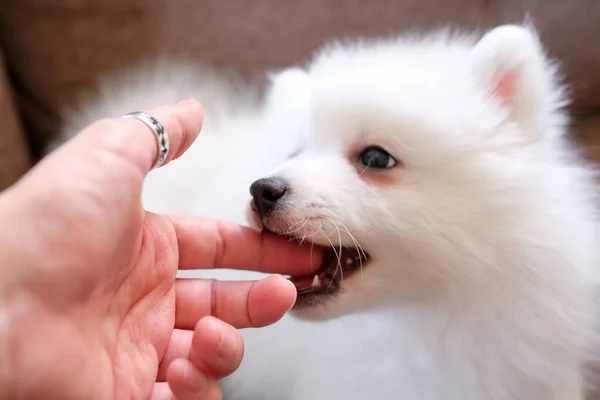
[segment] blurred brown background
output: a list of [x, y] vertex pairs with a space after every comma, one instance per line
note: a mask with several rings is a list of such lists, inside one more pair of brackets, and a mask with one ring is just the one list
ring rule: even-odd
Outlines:
[[258, 0], [245, 2], [236, 0], [3, 0], [0, 6], [0, 108], [0, 189], [12, 183], [36, 161], [44, 144], [60, 130], [62, 109], [76, 102], [81, 91], [91, 88], [99, 75], [141, 59], [164, 53], [192, 56], [210, 64], [236, 70], [248, 77], [259, 75], [269, 68], [281, 67], [304, 60], [326, 40], [361, 35], [371, 36], [396, 34], [412, 30], [420, 31], [449, 25], [463, 28], [484, 29], [498, 24], [523, 21], [527, 15], [532, 17], [552, 56], [561, 62], [574, 96], [574, 137], [584, 145], [590, 157], [600, 157], [595, 145], [600, 142], [600, 0], [314, 0], [292, 1]]

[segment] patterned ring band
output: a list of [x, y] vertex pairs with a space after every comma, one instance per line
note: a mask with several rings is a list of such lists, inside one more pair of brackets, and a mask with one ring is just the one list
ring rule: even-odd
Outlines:
[[167, 157], [169, 152], [169, 137], [163, 125], [154, 117], [144, 112], [132, 112], [123, 116], [122, 118], [134, 118], [143, 122], [151, 129], [155, 136], [157, 142], [158, 152], [156, 160], [153, 169], [158, 168], [163, 164]]

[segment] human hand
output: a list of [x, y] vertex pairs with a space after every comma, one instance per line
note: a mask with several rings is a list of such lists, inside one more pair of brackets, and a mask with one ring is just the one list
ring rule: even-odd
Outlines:
[[[222, 282], [206, 280], [175, 280], [177, 269], [194, 269], [219, 267], [249, 269], [287, 274], [305, 274], [320, 263], [320, 256], [274, 236], [260, 235], [246, 228], [214, 220], [155, 215], [144, 211], [141, 202], [142, 183], [157, 156], [155, 139], [146, 125], [136, 119], [107, 119], [95, 123], [44, 159], [18, 183], [0, 196], [0, 398], [131, 399], [220, 399], [217, 380], [238, 368], [243, 352], [243, 343], [236, 328], [265, 326], [279, 320], [295, 301], [296, 291], [292, 284], [278, 275], [254, 282]], [[147, 111], [163, 123], [170, 137], [171, 149], [167, 162], [181, 155], [194, 141], [201, 127], [202, 111], [198, 102], [187, 100], [171, 106], [157, 107]]]

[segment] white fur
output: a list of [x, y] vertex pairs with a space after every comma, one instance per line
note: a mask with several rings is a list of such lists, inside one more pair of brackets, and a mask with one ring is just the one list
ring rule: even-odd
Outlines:
[[[216, 216], [242, 222], [251, 180], [271, 174], [289, 179], [293, 193], [288, 205], [287, 224], [315, 216], [294, 234], [322, 244], [353, 244], [347, 230], [373, 258], [364, 271], [344, 281], [340, 295], [321, 306], [301, 313], [301, 319], [288, 317], [270, 328], [244, 331], [247, 351], [241, 369], [223, 381], [226, 400], [416, 399], [423, 400], [582, 400], [584, 365], [593, 344], [599, 263], [597, 201], [591, 169], [582, 163], [566, 139], [565, 94], [533, 31], [522, 27], [504, 25], [480, 38], [445, 34], [370, 42], [335, 44], [320, 52], [306, 70], [292, 69], [275, 76], [264, 108], [253, 106], [254, 97], [245, 103], [221, 86], [211, 91], [191, 73], [166, 89], [158, 80], [149, 87], [129, 85], [91, 105], [90, 119], [126, 112], [144, 105], [135, 101], [162, 102], [193, 95], [207, 105], [205, 132], [183, 159], [150, 175], [143, 202], [153, 211]], [[396, 169], [397, 183], [381, 186], [366, 182], [348, 160], [347, 151], [357, 141], [381, 144], [403, 164]], [[495, 92], [499, 84], [508, 82], [510, 90], [502, 95]], [[297, 146], [303, 146], [299, 155], [282, 163]], [[265, 156], [264, 162], [248, 167]]]

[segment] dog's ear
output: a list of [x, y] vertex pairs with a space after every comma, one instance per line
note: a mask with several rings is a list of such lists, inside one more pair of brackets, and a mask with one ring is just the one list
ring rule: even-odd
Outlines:
[[537, 34], [532, 26], [505, 25], [493, 29], [488, 32], [475, 44], [471, 53], [471, 65], [476, 78], [490, 96], [496, 99], [503, 106], [507, 108], [512, 118], [517, 121], [526, 122], [543, 119], [564, 105], [564, 94], [562, 89], [558, 84], [555, 74], [556, 68], [547, 58]]
[[269, 74], [270, 85], [267, 97], [267, 101], [270, 107], [279, 107], [292, 110], [298, 108], [302, 108], [306, 106], [310, 96], [310, 79], [308, 73], [304, 70], [300, 68], [289, 68]]

